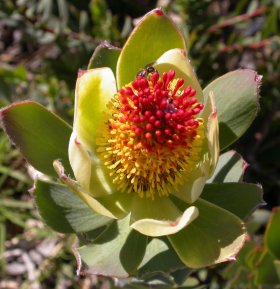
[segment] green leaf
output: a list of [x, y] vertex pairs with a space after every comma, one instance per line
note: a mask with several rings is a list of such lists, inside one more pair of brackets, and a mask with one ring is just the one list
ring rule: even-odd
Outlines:
[[257, 113], [259, 106], [258, 99], [259, 101], [259, 87], [261, 83], [261, 76], [257, 75], [257, 73], [253, 71], [244, 69], [245, 70], [240, 69], [226, 74], [210, 83], [204, 90], [205, 97], [208, 97], [207, 101], [209, 101], [209, 92], [213, 91], [217, 108], [220, 133], [220, 149], [223, 150], [238, 139], [246, 131], [253, 121]]
[[276, 260], [274, 258], [269, 252], [265, 251], [264, 252], [260, 259], [256, 265], [257, 269], [255, 277], [255, 283], [258, 285], [271, 285], [275, 284], [279, 285], [279, 280], [276, 268], [274, 261]]
[[174, 250], [170, 244], [167, 238], [151, 238], [147, 246], [146, 252], [139, 269], [139, 275], [140, 277], [156, 272], [169, 272], [184, 268], [186, 267], [179, 258]]
[[155, 9], [148, 13], [143, 18], [131, 34], [121, 52], [117, 66], [117, 75], [118, 87], [121, 87], [131, 82], [136, 76], [137, 72], [149, 64], [156, 61], [164, 52], [174, 48], [179, 48], [186, 49], [183, 37], [173, 22], [159, 9]]
[[101, 197], [95, 198], [82, 189], [78, 183], [70, 178], [66, 174], [64, 168], [58, 160], [54, 161], [54, 166], [60, 180], [84, 202], [94, 211], [92, 212], [97, 212], [99, 215], [106, 216], [112, 219], [118, 219], [122, 218], [127, 215], [129, 211], [132, 194], [124, 194], [118, 193], [112, 194], [108, 194]]
[[280, 245], [279, 247], [280, 241], [280, 207], [276, 207], [275, 209], [274, 207], [269, 223], [268, 223], [265, 235], [265, 244], [271, 254], [278, 260], [280, 260]]
[[24, 101], [15, 103], [2, 109], [0, 112], [1, 121], [4, 129], [12, 141], [19, 149], [28, 162], [39, 171], [47, 175], [56, 176], [56, 174], [53, 168], [53, 161], [56, 159], [60, 159], [69, 173], [72, 171], [68, 158], [68, 145], [72, 129], [68, 124], [56, 115], [52, 113], [38, 103], [31, 101]]
[[231, 213], [206, 201], [200, 199], [193, 204], [199, 209], [199, 216], [189, 225], [177, 233], [169, 236], [168, 237], [181, 260], [190, 268], [199, 268], [226, 261], [233, 260], [245, 241], [245, 232], [244, 225], [240, 219]]
[[244, 172], [246, 168], [246, 163], [243, 159], [241, 155], [234, 151], [228, 151], [220, 156], [214, 173], [211, 178], [207, 180], [207, 183], [221, 183], [234, 182], [238, 182], [242, 179]]
[[113, 72], [115, 76], [116, 74], [116, 68], [118, 59], [121, 51], [119, 48], [112, 46], [108, 43], [106, 41], [102, 43], [95, 49], [95, 50], [90, 60], [88, 65], [88, 69], [91, 69], [101, 67], [110, 67]]
[[274, 260], [274, 264], [276, 271], [277, 277], [278, 275], [278, 279], [280, 282], [280, 261], [278, 260]]
[[129, 225], [129, 215], [127, 217], [121, 220], [113, 222], [108, 228], [108, 229], [99, 236], [91, 243], [83, 246], [77, 249], [81, 257], [81, 259], [87, 268], [82, 271], [88, 274], [94, 274], [118, 277], [126, 277], [135, 273], [144, 256], [147, 242], [147, 237], [130, 228]]
[[256, 265], [257, 265], [261, 257], [263, 256], [264, 252], [264, 247], [260, 246], [256, 246], [250, 250], [249, 251], [245, 257], [245, 260], [246, 266], [250, 271], [254, 271], [254, 273], [257, 269]]
[[262, 196], [262, 189], [259, 185], [244, 183], [226, 183], [222, 184], [206, 184], [202, 193], [201, 198], [206, 200], [234, 214], [243, 219], [250, 214], [258, 207], [264, 204]]
[[64, 185], [49, 183], [37, 180], [35, 184], [34, 193], [37, 206], [41, 216], [48, 226], [54, 230], [63, 233], [74, 233], [87, 232], [103, 226], [111, 222], [111, 219], [94, 213], [83, 201]]

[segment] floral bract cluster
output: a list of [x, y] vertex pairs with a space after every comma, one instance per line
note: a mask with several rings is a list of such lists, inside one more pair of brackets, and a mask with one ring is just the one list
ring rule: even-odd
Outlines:
[[[259, 186], [240, 183], [244, 170], [244, 162], [240, 156], [231, 150], [220, 157], [220, 147], [224, 149], [243, 134], [252, 121], [257, 109], [256, 100], [260, 79], [254, 71], [239, 70], [223, 76], [202, 90], [189, 60], [184, 39], [174, 24], [159, 8], [144, 16], [130, 36], [122, 50], [113, 47], [105, 43], [97, 48], [90, 62], [88, 70], [81, 70], [77, 78], [73, 128], [37, 103], [29, 101], [14, 104], [1, 110], [2, 124], [10, 138], [20, 149], [30, 164], [37, 170], [52, 177], [49, 181], [37, 179], [33, 190], [39, 211], [47, 224], [57, 231], [77, 234], [80, 244], [76, 254], [81, 257], [85, 272], [97, 274], [120, 276], [136, 275], [153, 271], [170, 271], [186, 266], [198, 268], [225, 261], [233, 260], [245, 241], [245, 228], [242, 220], [261, 200]], [[246, 194], [247, 189], [255, 198], [240, 209], [240, 193]], [[156, 259], [158, 268], [152, 265]]]

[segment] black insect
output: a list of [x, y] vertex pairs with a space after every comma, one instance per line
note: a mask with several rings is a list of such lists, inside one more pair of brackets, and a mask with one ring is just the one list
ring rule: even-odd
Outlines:
[[154, 62], [153, 62], [151, 63], [150, 63], [147, 65], [137, 73], [137, 78], [138, 76], [146, 78], [150, 75], [149, 74], [156, 72], [157, 72], [156, 68], [153, 67]]

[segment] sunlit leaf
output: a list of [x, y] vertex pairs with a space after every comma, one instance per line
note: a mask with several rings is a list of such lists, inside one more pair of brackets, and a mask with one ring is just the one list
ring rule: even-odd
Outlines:
[[221, 150], [224, 149], [239, 138], [248, 128], [251, 124], [256, 116], [259, 106], [258, 99], [259, 101], [259, 89], [261, 82], [261, 77], [254, 71], [244, 69], [243, 71], [242, 69], [230, 72], [218, 78], [209, 84], [203, 91], [206, 98], [212, 90], [213, 91], [217, 108], [220, 134], [219, 133], [220, 141], [220, 146]]
[[72, 171], [68, 158], [68, 145], [72, 129], [68, 124], [56, 115], [49, 111], [38, 103], [31, 101], [16, 102], [7, 107], [3, 108], [0, 112], [1, 121], [4, 129], [12, 141], [19, 149], [28, 162], [39, 171], [48, 175], [57, 176], [53, 168], [53, 161], [59, 158], [66, 168], [68, 172], [72, 172]]
[[202, 198], [223, 208], [229, 211], [243, 219], [251, 213], [258, 207], [265, 204], [262, 197], [262, 189], [259, 185], [244, 183], [226, 183], [216, 184], [206, 184], [202, 193], [201, 198]]

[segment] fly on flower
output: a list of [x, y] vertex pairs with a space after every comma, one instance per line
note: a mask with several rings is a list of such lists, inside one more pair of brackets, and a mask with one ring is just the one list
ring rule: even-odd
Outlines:
[[151, 63], [147, 65], [137, 73], [137, 76], [144, 77], [146, 78], [151, 74], [155, 72], [157, 72], [157, 71], [153, 66], [154, 63]]

